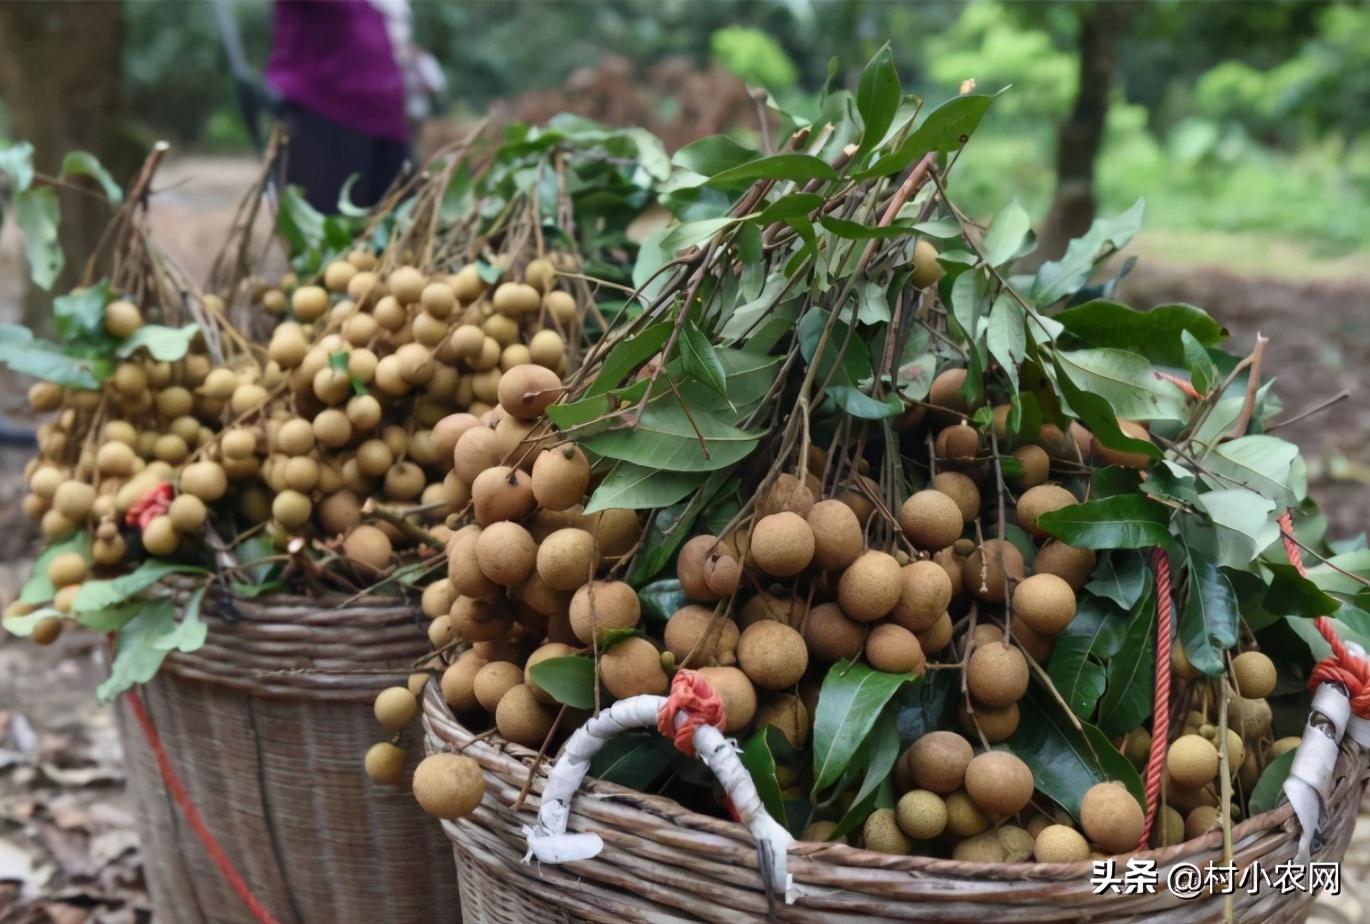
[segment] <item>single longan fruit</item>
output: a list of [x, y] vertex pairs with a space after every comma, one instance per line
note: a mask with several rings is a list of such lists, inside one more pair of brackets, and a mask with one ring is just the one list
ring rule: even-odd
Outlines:
[[1250, 699], [1238, 695], [1231, 698], [1229, 705], [1229, 727], [1236, 729], [1243, 737], [1249, 739], [1270, 731], [1273, 717], [1271, 707], [1265, 699]]
[[742, 569], [736, 560], [730, 555], [715, 551], [705, 563], [706, 583], [711, 593], [720, 598], [734, 594], [740, 585]]
[[601, 676], [606, 690], [613, 696], [618, 699], [644, 694], [664, 694], [670, 684], [662, 666], [660, 653], [650, 641], [639, 636], [633, 636], [619, 641], [601, 654], [599, 660]]
[[1039, 539], [1048, 537], [1048, 533], [1038, 525], [1038, 520], [1042, 515], [1075, 505], [1079, 502], [1072, 493], [1059, 485], [1051, 484], [1042, 484], [1025, 491], [1019, 498], [1016, 509], [1019, 523], [1028, 533]]
[[962, 838], [973, 837], [987, 831], [992, 820], [969, 796], [964, 790], [958, 790], [945, 796], [948, 813], [948, 829], [952, 834]]
[[1016, 814], [1028, 805], [1035, 787], [1032, 771], [1020, 758], [1006, 751], [990, 750], [975, 756], [967, 765], [964, 776], [964, 787], [976, 804], [992, 816], [1001, 817]]
[[1133, 852], [1139, 843], [1144, 825], [1144, 814], [1138, 802], [1121, 782], [1102, 782], [1094, 785], [1085, 793], [1081, 801], [1079, 816], [1080, 823], [1090, 841], [1109, 854], [1123, 854]]
[[594, 535], [597, 545], [604, 560], [611, 561], [633, 549], [641, 537], [642, 528], [635, 510], [624, 508], [608, 508], [587, 516], [582, 526]]
[[155, 517], [143, 528], [142, 539], [144, 547], [150, 555], [157, 557], [170, 556], [180, 547], [180, 537], [169, 516], [161, 515]]
[[404, 750], [389, 742], [378, 742], [367, 750], [364, 761], [365, 772], [372, 782], [382, 785], [395, 785], [402, 782], [406, 756]]
[[494, 431], [492, 427], [477, 425], [467, 430], [458, 438], [453, 452], [454, 470], [462, 480], [471, 483], [484, 471], [498, 465], [501, 459]]
[[[1137, 469], [1145, 469], [1150, 466], [1152, 459], [1144, 453], [1132, 453], [1107, 447], [1096, 439], [1093, 443], [1093, 459], [1103, 465], [1114, 465]], [[1146, 427], [1139, 423], [1121, 418], [1117, 418], [1118, 428], [1129, 438], [1149, 443], [1153, 442]]]
[[917, 548], [934, 551], [950, 546], [960, 537], [964, 524], [960, 508], [955, 500], [938, 490], [928, 489], [916, 493], [908, 498], [900, 508], [898, 516], [900, 525], [906, 535]]
[[418, 703], [416, 698], [406, 687], [394, 686], [383, 689], [376, 697], [373, 707], [375, 718], [384, 729], [394, 732], [402, 730], [417, 715]]
[[95, 502], [96, 492], [94, 486], [81, 481], [69, 480], [61, 483], [52, 496], [52, 507], [74, 522], [83, 522], [88, 517]]
[[1172, 780], [1179, 786], [1192, 789], [1205, 785], [1213, 780], [1219, 769], [1219, 752], [1212, 742], [1197, 734], [1185, 734], [1171, 743], [1167, 755], [1167, 769]]
[[863, 825], [862, 838], [866, 849], [876, 852], [901, 855], [910, 853], [913, 845], [910, 840], [898, 826], [895, 810], [886, 808], [874, 810]]
[[379, 528], [368, 525], [358, 525], [349, 532], [343, 544], [343, 553], [345, 557], [375, 571], [382, 571], [389, 567], [392, 558], [393, 548], [389, 536]]
[[904, 565], [901, 571], [901, 594], [890, 614], [891, 621], [916, 634], [926, 631], [946, 612], [953, 596], [953, 586], [947, 571], [935, 562], [928, 560], [921, 560]]
[[871, 550], [862, 554], [844, 571], [839, 579], [837, 597], [842, 610], [850, 617], [858, 621], [869, 622], [883, 617], [892, 611], [903, 593], [902, 573], [898, 561], [886, 552]]
[[531, 487], [538, 504], [547, 509], [557, 511], [565, 510], [584, 501], [590, 480], [590, 468], [587, 458], [579, 448], [570, 443], [557, 448], [545, 450], [539, 453], [533, 465]]
[[865, 629], [862, 624], [848, 617], [837, 604], [827, 603], [814, 607], [803, 622], [803, 637], [811, 655], [823, 662], [831, 662], [852, 658], [861, 652], [865, 643]]
[[793, 475], [782, 472], [757, 499], [757, 511], [763, 516], [784, 512], [791, 512], [803, 517], [810, 511], [814, 504], [814, 495], [808, 486]]
[[866, 658], [871, 667], [882, 672], [901, 674], [909, 673], [921, 674], [925, 667], [925, 658], [915, 634], [897, 624], [885, 623], [874, 627], [867, 638], [865, 648]]
[[950, 460], [954, 464], [964, 464], [974, 459], [979, 452], [980, 446], [980, 432], [963, 420], [962, 422], [943, 428], [937, 435], [934, 445], [935, 455], [944, 460]]
[[805, 518], [814, 537], [813, 563], [825, 571], [842, 571], [852, 564], [865, 549], [864, 536], [860, 521], [850, 507], [838, 499], [821, 500], [811, 506]]
[[1072, 589], [1077, 591], [1087, 583], [1096, 563], [1096, 555], [1093, 550], [1077, 548], [1055, 540], [1043, 544], [1038, 550], [1033, 565], [1035, 572], [1053, 574], [1063, 579]]
[[297, 530], [309, 521], [312, 511], [312, 504], [308, 497], [298, 491], [287, 489], [278, 494], [272, 502], [272, 516], [281, 526], [288, 530]]
[[791, 746], [797, 749], [801, 748], [807, 741], [811, 726], [809, 712], [802, 699], [795, 694], [772, 694], [759, 706], [755, 718], [755, 723], [758, 728], [770, 726], [779, 729]]
[[509, 689], [499, 701], [495, 713], [495, 722], [500, 735], [508, 740], [532, 749], [540, 748], [550, 732], [558, 712], [542, 702], [535, 696], [531, 687], [525, 683], [520, 683]]
[[318, 520], [327, 535], [337, 535], [349, 532], [361, 523], [361, 503], [350, 491], [342, 490], [326, 496], [317, 506]]
[[1232, 661], [1232, 669], [1237, 689], [1241, 696], [1248, 699], [1263, 699], [1273, 694], [1277, 680], [1276, 669], [1271, 659], [1261, 652], [1252, 650], [1241, 653]]
[[[947, 368], [936, 375], [931, 384], [927, 400], [939, 419], [948, 419], [961, 414], [968, 414], [973, 410], [961, 392], [966, 379], [966, 369], [961, 367]], [[949, 415], [944, 411], [957, 412]]]
[[521, 420], [533, 420], [542, 415], [546, 408], [561, 394], [562, 388], [560, 380], [556, 373], [544, 367], [533, 364], [525, 364], [512, 367], [499, 378], [498, 397], [500, 406], [510, 415]]
[[902, 795], [895, 807], [896, 821], [900, 829], [911, 838], [918, 840], [930, 840], [941, 835], [946, 828], [948, 819], [946, 803], [938, 793], [916, 788]]
[[708, 666], [697, 669], [700, 675], [723, 701], [725, 716], [724, 734], [735, 734], [750, 725], [757, 711], [757, 694], [753, 683], [743, 671], [736, 667], [728, 666]]
[[416, 800], [426, 812], [438, 818], [450, 820], [465, 816], [478, 807], [485, 790], [485, 780], [480, 765], [471, 757], [447, 753], [437, 753], [425, 757], [416, 768], [412, 783], [412, 790]]
[[409, 305], [419, 301], [428, 281], [422, 272], [411, 266], [400, 266], [390, 273], [385, 282], [389, 293], [402, 305]]
[[932, 479], [931, 488], [951, 498], [955, 503], [960, 511], [963, 523], [968, 524], [978, 516], [982, 501], [981, 494], [978, 487], [973, 479], [961, 472], [951, 471], [944, 471], [939, 473]]
[[966, 673], [967, 688], [976, 701], [994, 708], [1002, 708], [1021, 699], [1027, 689], [1029, 678], [1027, 661], [1020, 650], [1003, 642], [992, 642], [975, 647], [967, 664]]
[[1288, 736], [1275, 740], [1270, 747], [1270, 757], [1272, 760], [1289, 751], [1295, 750], [1301, 745], [1301, 738], [1297, 736]]
[[953, 849], [952, 859], [972, 863], [996, 864], [1007, 861], [1006, 850], [996, 832], [985, 832], [959, 841]]
[[938, 261], [939, 254], [935, 246], [924, 238], [919, 238], [915, 244], [911, 262], [913, 270], [911, 280], [915, 288], [923, 289], [938, 283], [943, 276], [945, 271]]
[[1045, 573], [1038, 573], [1025, 578], [1014, 589], [1012, 599], [1013, 614], [1036, 632], [1048, 636], [1055, 636], [1064, 630], [1075, 617], [1077, 604], [1074, 591], [1066, 581], [1056, 575]]
[[1050, 457], [1042, 447], [1034, 444], [1029, 444], [1016, 448], [1012, 453], [1022, 471], [1009, 479], [1014, 486], [1022, 490], [1026, 490], [1045, 483], [1050, 475]]
[[206, 521], [208, 512], [204, 502], [193, 495], [183, 494], [176, 497], [169, 506], [168, 514], [173, 524], [178, 531], [184, 533], [192, 533], [200, 529]]
[[181, 491], [195, 496], [207, 503], [212, 503], [222, 498], [227, 491], [228, 481], [225, 471], [219, 463], [211, 461], [203, 461], [189, 464], [181, 471], [180, 486]]
[[1036, 861], [1047, 863], [1060, 863], [1081, 862], [1090, 859], [1090, 847], [1084, 836], [1069, 826], [1058, 824], [1047, 824], [1036, 836], [1033, 846], [1033, 856]]
[[817, 842], [826, 842], [830, 840], [837, 827], [837, 823], [829, 820], [821, 820], [810, 823], [803, 831], [800, 836], [800, 841]]
[[1163, 805], [1154, 822], [1149, 839], [1149, 845], [1154, 849], [1178, 844], [1187, 839], [1185, 824], [1185, 818], [1175, 809], [1168, 805]]
[[770, 690], [781, 690], [793, 687], [803, 675], [808, 665], [808, 652], [802, 636], [794, 629], [776, 621], [764, 620], [752, 625], [742, 632], [737, 644], [737, 658], [739, 666], [758, 687]]
[[115, 300], [107, 304], [104, 309], [103, 322], [104, 329], [112, 336], [121, 339], [129, 337], [144, 323], [139, 308], [131, 302], [123, 300]]
[[525, 283], [513, 282], [504, 282], [496, 288], [491, 301], [494, 310], [505, 317], [517, 319], [536, 312], [542, 303], [541, 293], [534, 287]]
[[533, 511], [536, 505], [529, 476], [521, 470], [502, 465], [496, 465], [482, 471], [471, 484], [471, 496], [476, 522], [482, 526], [487, 526], [500, 521], [521, 519]]
[[719, 599], [720, 595], [709, 586], [707, 565], [709, 557], [722, 547], [717, 537], [710, 535], [699, 535], [691, 538], [682, 546], [677, 556], [677, 576], [682, 590], [689, 599], [707, 601]]
[[54, 586], [60, 588], [76, 584], [84, 580], [87, 575], [89, 566], [86, 560], [79, 552], [66, 552], [55, 556], [48, 564], [46, 573], [48, 578]]
[[440, 681], [440, 686], [444, 700], [457, 714], [473, 711], [480, 705], [475, 695], [474, 685], [475, 675], [489, 662], [470, 652], [466, 652], [445, 669]]
[[592, 581], [581, 586], [570, 600], [569, 617], [572, 632], [585, 645], [594, 644], [595, 628], [600, 632], [636, 627], [641, 615], [640, 602], [635, 590], [627, 583], [620, 581]]
[[523, 682], [523, 671], [519, 666], [508, 661], [497, 660], [488, 662], [477, 670], [473, 682], [473, 693], [479, 705], [489, 713], [494, 714], [500, 700], [509, 690]]
[[492, 524], [481, 532], [475, 543], [475, 557], [481, 572], [494, 583], [507, 587], [519, 584], [528, 578], [536, 566], [537, 545], [524, 527], [510, 521], [501, 521]]
[[1005, 600], [1009, 580], [1021, 581], [1026, 573], [1022, 553], [1008, 540], [990, 539], [977, 548], [968, 556], [962, 570], [965, 587], [975, 596], [986, 602], [1001, 603]]
[[962, 788], [966, 769], [974, 755], [972, 747], [965, 737], [951, 731], [934, 731], [925, 734], [913, 742], [900, 758], [905, 770], [918, 788], [945, 796]]
[[798, 575], [812, 562], [815, 546], [813, 531], [803, 517], [796, 513], [787, 511], [762, 517], [752, 529], [750, 551], [753, 560], [764, 573], [778, 578], [788, 578]]
[[311, 322], [323, 316], [330, 306], [330, 301], [327, 291], [322, 287], [310, 285], [297, 288], [291, 295], [290, 303], [293, 314], [300, 321]]
[[538, 547], [536, 557], [537, 573], [548, 586], [556, 590], [573, 591], [585, 584], [591, 579], [598, 564], [598, 554], [593, 537], [585, 529], [567, 528], [551, 533]]
[[575, 297], [571, 293], [559, 290], [547, 292], [543, 299], [543, 306], [547, 312], [556, 322], [564, 327], [570, 324], [575, 320], [577, 309]]
[[966, 709], [964, 703], [958, 710], [958, 717], [962, 727], [971, 732], [979, 731], [990, 744], [1001, 743], [1011, 737], [1017, 729], [1020, 719], [1020, 711], [1016, 702], [998, 709], [982, 705], [977, 706], [973, 713]]
[[708, 664], [731, 665], [737, 663], [737, 651], [740, 635], [736, 623], [706, 607], [692, 604], [676, 611], [667, 621], [663, 635], [666, 648], [681, 666]]

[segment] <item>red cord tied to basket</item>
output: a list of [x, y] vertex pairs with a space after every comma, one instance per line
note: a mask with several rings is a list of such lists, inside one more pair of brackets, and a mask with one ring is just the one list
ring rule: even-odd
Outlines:
[[699, 727], [707, 725], [722, 731], [725, 725], [725, 712], [722, 700], [700, 673], [682, 668], [674, 676], [669, 695], [659, 712], [657, 726], [661, 734], [672, 739], [675, 747], [687, 756], [696, 757], [694, 734]]

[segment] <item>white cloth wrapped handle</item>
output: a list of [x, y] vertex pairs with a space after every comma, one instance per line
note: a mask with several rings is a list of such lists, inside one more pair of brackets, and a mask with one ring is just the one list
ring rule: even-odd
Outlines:
[[[665, 696], [641, 695], [620, 700], [591, 718], [571, 736], [552, 769], [544, 789], [537, 824], [523, 827], [529, 848], [524, 863], [534, 858], [545, 863], [557, 864], [593, 858], [602, 851], [603, 841], [596, 833], [567, 833], [571, 802], [587, 772], [592, 758], [610, 738], [630, 729], [656, 729], [661, 709], [669, 702]], [[739, 758], [736, 744], [711, 725], [701, 725], [692, 732], [695, 750], [725, 789], [738, 815], [756, 839], [763, 879], [769, 890], [784, 894], [787, 903], [793, 901], [793, 881], [787, 870], [787, 850], [795, 839], [765, 810], [754, 783]], [[677, 727], [687, 720], [682, 714], [676, 714]]]

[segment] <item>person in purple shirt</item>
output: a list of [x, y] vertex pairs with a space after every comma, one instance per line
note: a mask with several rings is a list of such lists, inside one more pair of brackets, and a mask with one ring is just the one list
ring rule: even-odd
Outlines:
[[359, 176], [348, 191], [352, 203], [366, 207], [378, 201], [411, 158], [410, 126], [406, 111], [406, 80], [403, 56], [410, 53], [408, 8], [405, 0], [278, 0], [274, 3], [272, 52], [266, 68], [266, 82], [279, 101], [279, 114], [289, 136], [286, 160], [286, 182], [302, 187], [310, 204], [324, 213], [336, 213], [341, 189], [351, 175]]

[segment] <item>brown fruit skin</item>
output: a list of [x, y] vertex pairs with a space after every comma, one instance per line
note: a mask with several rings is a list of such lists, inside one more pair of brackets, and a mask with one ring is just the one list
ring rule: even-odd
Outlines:
[[617, 699], [621, 699], [642, 694], [664, 694], [668, 689], [669, 681], [662, 667], [660, 654], [654, 645], [645, 638], [635, 636], [621, 640], [602, 653], [599, 658], [601, 675], [606, 690]]
[[916, 840], [929, 840], [942, 834], [947, 824], [947, 807], [941, 796], [928, 790], [914, 789], [903, 794], [898, 801], [895, 809], [897, 823], [903, 832]]
[[809, 566], [813, 559], [815, 548], [815, 538], [812, 530], [803, 517], [796, 513], [785, 511], [763, 517], [753, 526], [750, 549], [752, 559], [759, 568], [767, 574], [779, 578], [787, 578], [796, 576]]
[[899, 601], [903, 591], [902, 573], [898, 562], [888, 553], [872, 550], [862, 554], [843, 572], [838, 583], [837, 597], [840, 606], [850, 618], [863, 622], [870, 622], [888, 615]]
[[949, 731], [934, 731], [925, 734], [913, 742], [900, 758], [909, 777], [917, 787], [942, 795], [946, 795], [961, 789], [966, 769], [974, 755], [971, 745], [963, 736]]
[[877, 671], [898, 674], [922, 674], [925, 668], [925, 658], [916, 636], [908, 630], [892, 623], [884, 623], [874, 627], [867, 638], [865, 648], [867, 662]]
[[1004, 863], [1007, 858], [1003, 844], [994, 832], [984, 832], [959, 841], [953, 849], [952, 859], [964, 862], [990, 864]]
[[1016, 509], [1017, 518], [1023, 529], [1038, 539], [1045, 538], [1049, 535], [1038, 524], [1038, 520], [1043, 514], [1056, 511], [1078, 503], [1076, 497], [1068, 490], [1058, 485], [1050, 484], [1043, 484], [1025, 491], [1019, 498]]
[[[623, 581], [596, 581], [582, 586], [571, 599], [569, 607], [569, 619], [571, 628], [576, 638], [586, 645], [593, 644], [594, 628], [598, 628], [599, 632], [636, 626], [641, 616], [640, 602], [635, 590]], [[591, 607], [592, 597], [594, 606], [593, 613]]]
[[925, 631], [932, 626], [947, 609], [953, 597], [953, 587], [945, 569], [930, 560], [921, 560], [905, 565], [901, 570], [901, 596], [889, 615], [892, 621], [915, 634]]
[[1050, 475], [1050, 457], [1042, 447], [1034, 444], [1029, 444], [1017, 448], [1012, 452], [1022, 469], [1022, 473], [1010, 479], [1014, 486], [1022, 490], [1030, 489], [1046, 482]]
[[568, 528], [553, 532], [537, 547], [536, 562], [537, 573], [548, 586], [556, 590], [567, 591], [576, 590], [590, 580], [598, 563], [598, 555], [593, 537], [586, 531], [574, 528]]
[[966, 377], [966, 370], [960, 367], [946, 369], [938, 373], [931, 384], [927, 401], [933, 408], [938, 417], [945, 419], [952, 415], [944, 414], [943, 409], [968, 415], [972, 410], [960, 391]]
[[808, 614], [803, 624], [803, 636], [811, 655], [823, 662], [831, 662], [854, 657], [861, 652], [865, 642], [865, 630], [862, 624], [848, 617], [836, 603], [826, 603], [814, 607]]
[[783, 690], [794, 686], [803, 675], [808, 666], [808, 652], [802, 636], [794, 629], [775, 621], [763, 620], [752, 625], [742, 632], [737, 644], [737, 663], [757, 687], [769, 690]]
[[851, 565], [864, 550], [864, 538], [860, 521], [848, 505], [839, 500], [829, 499], [817, 502], [808, 511], [806, 518], [814, 537], [814, 549], [813, 562], [817, 567], [826, 571], [840, 571]]
[[1025, 567], [1021, 552], [1007, 540], [991, 539], [986, 541], [967, 558], [963, 568], [963, 579], [966, 589], [985, 602], [1003, 603], [1007, 591], [1006, 577], [1018, 582], [1024, 578]]
[[934, 446], [936, 456], [950, 464], [963, 465], [976, 458], [980, 448], [980, 434], [976, 429], [964, 422], [943, 428], [937, 435]]
[[1062, 578], [1072, 589], [1077, 591], [1087, 583], [1096, 563], [1096, 556], [1093, 550], [1081, 549], [1068, 545], [1056, 539], [1041, 545], [1034, 559], [1034, 572], [1039, 573], [1050, 573]]
[[706, 575], [706, 582], [711, 592], [720, 598], [734, 594], [740, 585], [742, 568], [731, 555], [716, 552], [710, 556], [705, 565]]
[[[1106, 447], [1096, 439], [1093, 442], [1093, 460], [1102, 465], [1114, 465], [1137, 469], [1147, 469], [1152, 461], [1150, 457], [1141, 453], [1131, 453]], [[1117, 418], [1117, 423], [1123, 434], [1133, 439], [1149, 443], [1153, 442], [1146, 427], [1139, 423], [1122, 418]]]
[[442, 819], [452, 820], [469, 814], [480, 802], [485, 790], [485, 780], [480, 765], [470, 757], [447, 753], [438, 753], [427, 756], [416, 768], [412, 783], [412, 791], [420, 806], [429, 814]]
[[523, 671], [517, 665], [507, 661], [490, 661], [476, 672], [473, 683], [474, 695], [481, 708], [494, 715], [500, 700], [509, 690], [523, 682]]
[[1060, 863], [1081, 862], [1089, 859], [1090, 853], [1089, 844], [1081, 834], [1067, 825], [1049, 824], [1042, 828], [1034, 840], [1033, 856], [1036, 861], [1046, 863]]
[[1077, 602], [1073, 589], [1062, 579], [1052, 574], [1038, 573], [1025, 578], [1014, 589], [1012, 597], [1013, 615], [1021, 620], [1035, 632], [1048, 636], [1056, 636], [1067, 627], [1075, 616]]
[[1001, 743], [1011, 737], [1017, 729], [1020, 719], [1020, 711], [1016, 702], [1006, 707], [995, 709], [980, 704], [972, 714], [962, 705], [958, 710], [958, 717], [961, 725], [970, 733], [974, 733], [978, 730], [990, 744]]
[[898, 827], [894, 810], [886, 808], [874, 811], [865, 821], [862, 831], [862, 841], [867, 850], [883, 853], [901, 855], [910, 853], [913, 846], [911, 841]]
[[1144, 825], [1144, 816], [1141, 806], [1123, 784], [1114, 782], [1101, 782], [1091, 787], [1082, 798], [1079, 815], [1081, 825], [1090, 841], [1109, 854], [1123, 854], [1132, 852], [1137, 848]]
[[475, 543], [475, 558], [481, 571], [490, 581], [505, 587], [515, 586], [528, 578], [536, 566], [537, 545], [525, 528], [513, 522], [501, 521], [490, 525], [481, 532]]
[[536, 420], [561, 393], [561, 383], [557, 374], [544, 367], [529, 363], [515, 366], [503, 374], [499, 379], [498, 398], [500, 406], [509, 414], [521, 420]]
[[964, 526], [961, 509], [951, 497], [936, 490], [928, 489], [913, 494], [901, 505], [898, 515], [899, 523], [905, 534], [917, 548], [930, 551], [936, 551], [951, 545], [959, 538]]
[[388, 567], [392, 559], [393, 549], [389, 536], [377, 527], [366, 525], [359, 525], [351, 530], [344, 541], [343, 552], [346, 557], [376, 571], [381, 571]]
[[967, 688], [975, 700], [993, 708], [1002, 708], [1021, 699], [1027, 689], [1029, 678], [1027, 661], [1020, 650], [1002, 642], [993, 642], [975, 647], [967, 665]]
[[712, 552], [722, 547], [717, 538], [711, 535], [698, 535], [688, 540], [681, 548], [677, 558], [677, 574], [682, 590], [689, 599], [704, 601], [712, 601], [720, 598], [708, 585], [707, 559]]
[[367, 750], [364, 760], [364, 768], [367, 775], [377, 785], [396, 785], [402, 782], [406, 756], [404, 751], [390, 742], [378, 742]]
[[797, 749], [803, 747], [808, 738], [811, 727], [811, 722], [808, 710], [799, 696], [792, 694], [774, 694], [769, 696], [760, 704], [755, 717], [755, 723], [758, 728], [773, 726], [779, 729], [791, 746]]
[[373, 708], [375, 718], [384, 729], [394, 732], [400, 731], [414, 718], [418, 710], [418, 703], [413, 694], [405, 687], [396, 686], [384, 689], [375, 697]]
[[471, 484], [471, 495], [476, 521], [480, 526], [488, 526], [498, 521], [522, 519], [534, 510], [536, 503], [531, 487], [529, 476], [521, 470], [499, 465], [483, 470]]
[[1028, 805], [1035, 787], [1032, 772], [1025, 762], [1009, 752], [991, 750], [975, 756], [967, 765], [964, 776], [964, 788], [978, 806], [994, 817], [1001, 817], [1016, 814]]
[[1196, 788], [1211, 782], [1219, 771], [1219, 753], [1214, 744], [1198, 734], [1186, 734], [1172, 742], [1167, 753], [1167, 769], [1172, 780], [1181, 787]]
[[757, 711], [757, 694], [752, 682], [742, 670], [729, 666], [710, 666], [701, 668], [697, 671], [723, 701], [725, 713], [724, 733], [730, 735], [735, 734], [746, 728], [752, 721]]
[[556, 710], [539, 701], [528, 684], [520, 683], [510, 688], [500, 700], [495, 711], [495, 722], [500, 735], [508, 740], [532, 749], [537, 749], [542, 745], [550, 731], [557, 714]]
[[809, 487], [793, 475], [788, 473], [781, 473], [758, 500], [756, 509], [760, 515], [765, 516], [782, 512], [793, 512], [804, 518], [814, 506], [814, 496]]
[[1261, 652], [1252, 650], [1241, 653], [1233, 659], [1232, 670], [1238, 692], [1243, 697], [1249, 699], [1263, 699], [1273, 694], [1277, 680], [1276, 668], [1270, 658]]
[[462, 480], [471, 483], [484, 471], [500, 462], [500, 456], [494, 431], [490, 426], [478, 425], [467, 430], [459, 437], [453, 450], [454, 470]]
[[475, 697], [474, 680], [477, 673], [489, 662], [468, 652], [464, 654], [445, 669], [440, 681], [440, 686], [444, 700], [457, 714], [471, 712], [479, 707], [479, 702]]
[[[737, 650], [740, 634], [736, 624], [732, 620], [720, 615], [716, 619], [713, 610], [707, 607], [692, 604], [681, 608], [668, 619], [664, 632], [665, 645], [680, 666], [694, 666], [702, 664], [716, 664], [729, 666], [737, 663]], [[708, 637], [715, 639], [711, 650]]]
[[945, 471], [938, 474], [932, 479], [931, 488], [951, 498], [958, 506], [964, 523], [969, 525], [978, 515], [981, 507], [982, 497], [978, 487], [973, 479], [961, 472]]
[[590, 466], [584, 453], [577, 447], [569, 445], [543, 451], [537, 456], [532, 469], [532, 492], [538, 504], [547, 509], [558, 511], [565, 510], [585, 500], [590, 478]]
[[954, 625], [949, 613], [943, 613], [931, 627], [917, 635], [925, 655], [934, 655], [945, 649], [952, 641], [954, 630]]
[[500, 586], [486, 577], [479, 567], [475, 553], [476, 542], [482, 531], [479, 526], [472, 524], [459, 530], [448, 540], [447, 549], [448, 577], [457, 593], [473, 597], [488, 597], [498, 592]]

